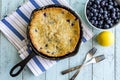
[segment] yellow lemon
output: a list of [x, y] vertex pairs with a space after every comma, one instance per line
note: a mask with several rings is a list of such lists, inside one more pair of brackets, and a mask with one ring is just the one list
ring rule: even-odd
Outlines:
[[105, 46], [109, 46], [113, 44], [114, 42], [114, 36], [112, 32], [108, 31], [104, 31], [100, 33], [99, 33], [97, 37], [97, 41], [100, 45]]

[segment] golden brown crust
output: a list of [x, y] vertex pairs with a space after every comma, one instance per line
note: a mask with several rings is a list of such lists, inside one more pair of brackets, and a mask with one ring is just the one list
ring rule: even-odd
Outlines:
[[48, 8], [41, 10], [35, 11], [33, 14], [32, 20], [31, 20], [30, 24], [29, 28], [30, 26], [30, 31], [29, 31], [31, 42], [32, 40], [32, 43], [37, 50], [43, 54], [51, 57], [58, 57], [63, 56], [69, 53], [70, 52], [74, 51], [75, 48], [79, 40], [80, 36], [80, 26], [78, 18], [77, 20], [76, 18], [73, 14], [66, 10], [62, 8], [55, 7], [53, 8]]

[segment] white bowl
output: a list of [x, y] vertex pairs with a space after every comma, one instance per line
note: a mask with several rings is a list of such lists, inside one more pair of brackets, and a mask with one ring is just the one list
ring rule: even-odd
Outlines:
[[88, 23], [94, 28], [98, 30], [107, 30], [112, 29], [120, 23], [120, 19], [119, 22], [117, 24], [113, 25], [113, 27], [106, 29], [102, 29], [95, 26], [89, 21], [86, 13], [87, 3], [88, 5], [89, 0], [87, 0], [85, 5], [84, 14], [85, 12], [85, 17]]

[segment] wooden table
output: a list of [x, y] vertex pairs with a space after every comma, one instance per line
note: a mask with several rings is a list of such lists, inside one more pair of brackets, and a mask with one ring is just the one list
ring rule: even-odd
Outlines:
[[[6, 39], [4, 35], [0, 32], [0, 80], [67, 80], [72, 76], [74, 72], [72, 72], [63, 76], [63, 75], [60, 74], [61, 71], [68, 68], [78, 65], [81, 63], [85, 56], [86, 52], [94, 46], [98, 49], [96, 55], [105, 54], [106, 58], [104, 61], [96, 64], [86, 66], [85, 68], [81, 70], [80, 74], [77, 76], [76, 80], [120, 80], [120, 67], [119, 69], [120, 63], [120, 25], [119, 25], [111, 30], [114, 34], [115, 38], [115, 44], [109, 47], [105, 47], [99, 46], [96, 42], [96, 41], [95, 37], [81, 46], [79, 53], [76, 56], [62, 60], [55, 65], [47, 71], [38, 77], [35, 77], [27, 67], [26, 67], [20, 75], [14, 78], [12, 78], [9, 74], [11, 67], [21, 60], [17, 53], [17, 51], [13, 45]], [[1, 19], [7, 14], [11, 13], [13, 11], [21, 4], [25, 2], [25, 0], [0, 0], [0, 15]], [[68, 3], [72, 6], [74, 10], [78, 12], [79, 14], [94, 33], [94, 34], [98, 34], [100, 31], [97, 30], [92, 28], [87, 22], [84, 15], [84, 8], [86, 0], [67, 0]]]

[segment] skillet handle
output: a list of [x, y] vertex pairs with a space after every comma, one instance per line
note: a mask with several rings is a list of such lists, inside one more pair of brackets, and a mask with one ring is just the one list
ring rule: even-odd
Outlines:
[[[10, 75], [13, 77], [17, 76], [19, 73], [20, 75], [20, 73], [28, 62], [29, 60], [35, 56], [35, 53], [31, 52], [33, 53], [31, 53], [23, 60], [14, 66], [10, 71]], [[18, 70], [14, 73], [15, 68], [16, 69], [19, 68], [19, 70]]]

